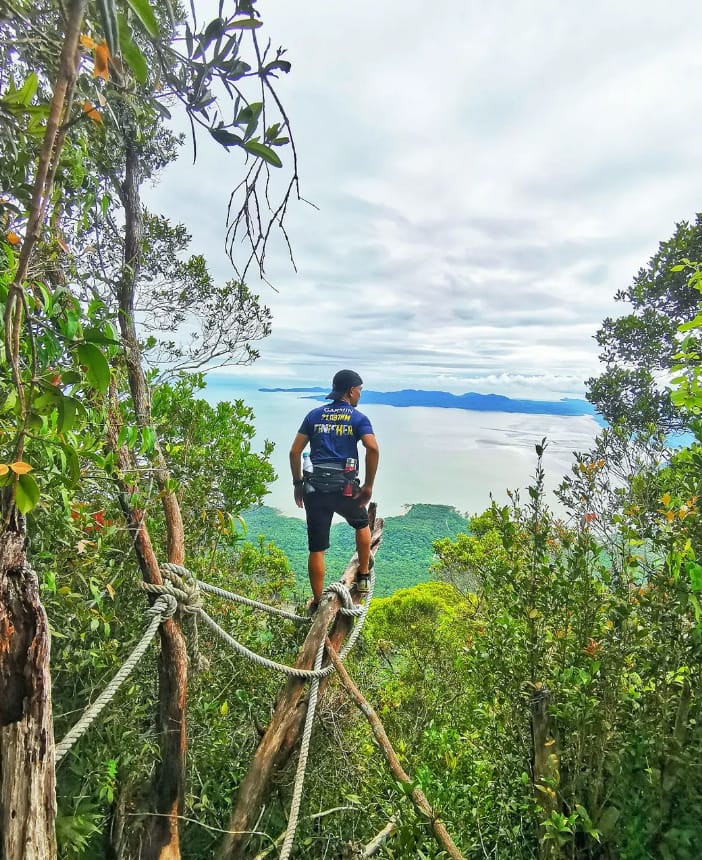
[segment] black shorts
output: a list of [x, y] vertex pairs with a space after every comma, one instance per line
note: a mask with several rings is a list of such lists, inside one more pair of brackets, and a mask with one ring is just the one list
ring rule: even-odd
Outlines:
[[305, 494], [304, 499], [307, 520], [308, 548], [310, 552], [324, 551], [329, 547], [330, 526], [335, 512], [344, 518], [356, 530], [369, 526], [367, 509], [360, 504], [357, 499], [351, 497], [343, 496], [341, 492], [333, 493], [324, 493], [318, 492]]

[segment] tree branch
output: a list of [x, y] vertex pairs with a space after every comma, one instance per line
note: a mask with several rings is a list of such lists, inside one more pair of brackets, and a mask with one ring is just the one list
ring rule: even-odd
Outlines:
[[[342, 684], [351, 698], [367, 719], [389, 767], [396, 780], [409, 787], [413, 786], [413, 782], [404, 770], [388, 738], [381, 721], [372, 707], [358, 689], [340, 659], [329, 639], [326, 638], [326, 651], [336, 669]], [[443, 824], [436, 816], [424, 793], [417, 787], [413, 787], [408, 795], [420, 817], [429, 821], [434, 835], [440, 847], [444, 849], [453, 860], [465, 860]]]

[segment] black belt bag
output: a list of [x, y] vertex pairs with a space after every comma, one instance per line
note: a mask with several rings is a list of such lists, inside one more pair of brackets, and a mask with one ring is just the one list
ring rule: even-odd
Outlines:
[[315, 465], [313, 471], [306, 480], [316, 490], [323, 493], [330, 493], [343, 492], [347, 485], [351, 484], [354, 488], [359, 485], [358, 478], [358, 471], [354, 469], [353, 471], [344, 471], [343, 467], [332, 464]]

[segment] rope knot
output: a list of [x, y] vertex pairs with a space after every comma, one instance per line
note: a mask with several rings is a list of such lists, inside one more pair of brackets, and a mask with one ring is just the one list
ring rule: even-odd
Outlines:
[[172, 617], [178, 609], [178, 602], [174, 596], [168, 593], [161, 593], [156, 599], [152, 605], [148, 607], [145, 614], [153, 617], [160, 616], [164, 621]]
[[349, 590], [343, 581], [341, 580], [329, 585], [324, 591], [327, 592], [335, 593], [339, 598], [342, 605], [339, 611], [341, 614], [349, 616], [361, 616], [365, 609], [361, 606], [354, 604]]
[[183, 566], [167, 562], [160, 565], [160, 569], [164, 577], [178, 592], [177, 596], [184, 611], [191, 614], [197, 613], [201, 605], [200, 592], [198, 581], [190, 571]]

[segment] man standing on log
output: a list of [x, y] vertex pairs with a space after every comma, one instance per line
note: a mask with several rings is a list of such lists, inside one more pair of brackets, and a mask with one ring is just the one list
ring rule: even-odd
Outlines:
[[[306, 509], [309, 554], [308, 571], [313, 594], [310, 609], [315, 610], [323, 593], [325, 569], [325, 552], [328, 548], [331, 523], [334, 512], [343, 517], [355, 530], [358, 570], [356, 585], [360, 595], [368, 594], [373, 559], [370, 554], [371, 537], [366, 506], [370, 500], [379, 459], [379, 448], [369, 419], [355, 408], [361, 396], [363, 381], [354, 370], [340, 370], [333, 378], [332, 391], [325, 397], [333, 402], [309, 411], [291, 445], [290, 460], [296, 505]], [[362, 486], [358, 478], [358, 441], [365, 447], [365, 478]], [[302, 470], [302, 454], [309, 441], [312, 471]]]

